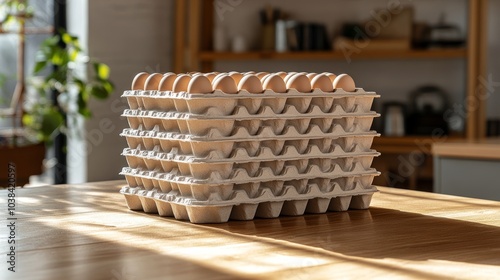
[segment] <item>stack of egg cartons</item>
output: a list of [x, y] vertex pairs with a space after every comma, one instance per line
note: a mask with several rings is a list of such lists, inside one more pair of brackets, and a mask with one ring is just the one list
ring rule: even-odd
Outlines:
[[153, 74], [141, 73], [134, 78], [131, 90], [123, 92], [130, 106], [124, 113], [130, 125], [121, 135], [127, 138], [128, 147], [123, 152], [129, 166], [121, 170], [129, 185], [121, 188], [129, 208], [190, 221], [194, 223], [210, 223], [225, 222], [229, 219], [250, 220], [255, 217], [274, 218], [280, 215], [297, 215], [368, 208], [373, 194], [377, 191], [371, 182], [379, 173], [371, 167], [372, 159], [380, 154], [371, 149], [372, 140], [379, 134], [370, 130], [373, 119], [379, 115], [370, 109], [376, 94], [356, 87], [351, 77], [345, 74], [337, 76], [330, 73], [230, 73]]

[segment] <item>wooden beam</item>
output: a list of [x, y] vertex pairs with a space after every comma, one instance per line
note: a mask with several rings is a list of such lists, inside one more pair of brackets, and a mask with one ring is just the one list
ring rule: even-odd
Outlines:
[[[487, 71], [488, 51], [488, 12], [489, 0], [479, 0], [480, 5], [479, 10], [479, 23], [478, 58], [479, 63], [478, 66], [478, 75], [488, 81], [488, 75]], [[483, 92], [477, 93], [482, 95], [478, 96], [477, 124], [477, 128], [478, 138], [486, 138], [486, 116], [487, 112], [486, 101], [484, 99], [482, 94], [487, 94], [488, 89], [485, 85], [479, 84], [481, 87]]]
[[[198, 53], [197, 59], [201, 59], [200, 52], [209, 51], [213, 51], [213, 46], [214, 14], [214, 0], [204, 0], [202, 5], [203, 15], [203, 19], [201, 39], [201, 49]], [[213, 61], [200, 61], [201, 65], [201, 72], [209, 72], [213, 71]]]
[[173, 57], [174, 65], [174, 72], [179, 73], [184, 72], [185, 65], [185, 36], [186, 26], [185, 28], [186, 22], [186, 0], [176, 0], [175, 5], [175, 16], [174, 14], [175, 22], [175, 40], [174, 59]]
[[201, 33], [201, 25], [202, 5], [201, 0], [189, 0], [189, 32], [188, 36], [189, 40], [189, 67], [188, 71], [198, 71], [200, 66], [199, 63], [199, 56]]
[[467, 79], [466, 92], [467, 100], [465, 105], [467, 110], [466, 135], [468, 139], [475, 139], [477, 134], [477, 118], [474, 110], [470, 110], [472, 107], [472, 103], [475, 99], [475, 92], [477, 83], [478, 71], [478, 46], [477, 44], [479, 36], [478, 29], [479, 6], [477, 0], [469, 0], [468, 28], [467, 49], [468, 54], [467, 57]]
[[468, 139], [479, 139], [486, 137], [486, 109], [484, 97], [488, 88], [480, 82], [487, 79], [487, 28], [488, 0], [469, 0], [469, 19], [467, 71], [467, 102], [466, 106], [467, 110], [467, 123], [466, 134]]

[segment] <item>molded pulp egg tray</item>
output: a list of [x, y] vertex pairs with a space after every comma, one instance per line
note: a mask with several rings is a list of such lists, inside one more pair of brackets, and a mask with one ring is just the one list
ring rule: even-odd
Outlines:
[[[273, 218], [283, 215], [298, 215], [368, 208], [373, 194], [377, 190], [372, 184], [374, 177], [380, 174], [370, 166], [379, 153], [371, 149], [373, 139], [380, 135], [370, 129], [373, 119], [379, 115], [371, 110], [372, 101], [379, 95], [350, 85], [341, 87], [347, 75], [331, 76], [331, 83], [323, 87], [311, 81], [311, 87], [294, 86], [289, 77], [306, 74], [282, 75], [286, 91], [276, 92], [274, 87], [264, 80], [279, 77], [280, 73], [261, 75], [248, 73], [239, 80], [230, 73], [188, 74], [152, 74], [140, 73], [135, 77], [131, 90], [125, 91], [123, 97], [127, 99], [130, 108], [122, 112], [129, 122], [129, 128], [124, 129], [121, 135], [127, 139], [128, 147], [122, 150], [129, 166], [122, 169], [128, 185], [120, 189], [130, 209], [197, 223], [213, 223], [260, 218]], [[257, 90], [245, 86], [245, 76], [258, 77], [262, 82], [262, 90], [257, 83]], [[216, 85], [220, 77], [232, 77], [229, 89]], [[171, 86], [165, 85], [167, 77], [172, 79]]]

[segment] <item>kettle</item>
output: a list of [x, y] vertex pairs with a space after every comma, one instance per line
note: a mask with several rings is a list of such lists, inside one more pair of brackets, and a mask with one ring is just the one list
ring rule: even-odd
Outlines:
[[405, 136], [405, 124], [406, 104], [399, 102], [388, 102], [383, 104], [383, 134], [387, 136]]

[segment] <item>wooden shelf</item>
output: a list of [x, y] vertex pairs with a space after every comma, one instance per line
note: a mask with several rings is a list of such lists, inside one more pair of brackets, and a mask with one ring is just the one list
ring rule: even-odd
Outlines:
[[[282, 53], [258, 51], [241, 53], [204, 51], [199, 53], [199, 59], [206, 62], [224, 60], [309, 60], [323, 60], [327, 59], [334, 60], [342, 60], [346, 59], [345, 55], [339, 51], [298, 52], [286, 52]], [[401, 51], [363, 51], [357, 54], [355, 53], [350, 57], [353, 59], [441, 59], [464, 58], [467, 56], [467, 50], [464, 48], [450, 49], [415, 50]]]

